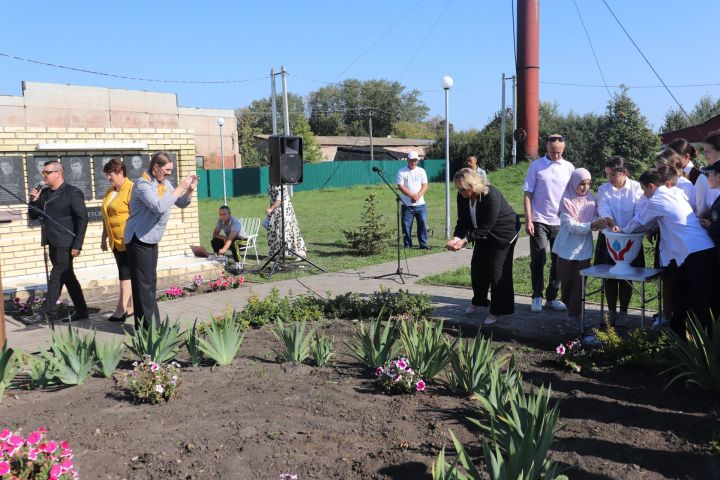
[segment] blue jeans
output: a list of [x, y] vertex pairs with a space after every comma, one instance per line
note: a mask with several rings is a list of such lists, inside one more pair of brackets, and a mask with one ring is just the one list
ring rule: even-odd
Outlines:
[[421, 247], [427, 246], [427, 214], [426, 205], [409, 206], [402, 205], [402, 219], [403, 241], [405, 247], [412, 247], [412, 238], [411, 234], [413, 222], [414, 219], [417, 219], [417, 234], [419, 243]]

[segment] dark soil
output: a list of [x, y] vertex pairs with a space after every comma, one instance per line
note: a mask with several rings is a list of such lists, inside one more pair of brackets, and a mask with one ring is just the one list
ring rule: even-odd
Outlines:
[[[239, 356], [231, 366], [219, 368], [201, 367], [184, 369], [181, 396], [167, 405], [135, 405], [108, 379], [94, 378], [82, 386], [46, 391], [8, 391], [0, 410], [0, 426], [28, 432], [40, 426], [49, 427], [51, 438], [69, 440], [82, 479], [277, 479], [282, 471], [297, 474], [299, 479], [430, 479], [430, 467], [443, 445], [450, 444], [448, 430], [455, 432], [481, 465], [481, 445], [477, 432], [464, 418], [472, 413], [473, 402], [434, 384], [424, 395], [388, 396], [378, 392], [359, 364], [349, 357], [342, 341], [352, 336], [352, 322], [332, 321], [321, 328], [335, 338], [339, 352], [332, 367], [318, 368], [306, 365], [279, 364], [274, 359], [275, 339], [268, 328], [248, 332]], [[502, 341], [519, 356], [527, 384], [550, 383], [560, 404], [561, 426], [552, 456], [572, 479], [720, 479], [720, 457], [710, 449], [710, 440], [720, 433], [716, 402], [708, 393], [683, 385], [663, 392], [667, 378], [624, 368], [576, 375], [557, 368], [553, 351]]]

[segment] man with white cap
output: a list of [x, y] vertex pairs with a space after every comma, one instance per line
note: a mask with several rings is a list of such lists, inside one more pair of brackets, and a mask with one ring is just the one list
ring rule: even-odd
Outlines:
[[420, 249], [431, 250], [427, 242], [427, 212], [425, 202], [423, 197], [428, 187], [427, 175], [424, 169], [417, 166], [419, 157], [416, 151], [409, 151], [407, 157], [407, 166], [400, 169], [397, 174], [397, 185], [401, 192], [402, 204], [402, 219], [403, 241], [405, 248], [412, 248], [412, 238], [411, 234], [413, 222], [417, 218], [417, 233]]

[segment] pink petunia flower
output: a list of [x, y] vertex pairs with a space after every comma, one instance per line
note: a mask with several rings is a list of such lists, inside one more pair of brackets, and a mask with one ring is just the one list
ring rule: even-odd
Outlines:
[[38, 431], [34, 431], [29, 434], [27, 439], [27, 443], [30, 445], [35, 445], [39, 443], [42, 438], [42, 434]]
[[416, 390], [421, 392], [425, 390], [426, 389], [426, 385], [424, 381], [421, 378], [416, 384]]
[[39, 447], [41, 450], [47, 453], [51, 453], [55, 452], [56, 449], [57, 451], [58, 446], [57, 442], [53, 441], [49, 441], [49, 442], [41, 444]]
[[245, 280], [243, 276], [237, 278], [239, 284], [240, 282], [241, 286], [243, 284]]
[[564, 345], [560, 344], [557, 348], [556, 346], [556, 352], [557, 354], [562, 356], [563, 355], [566, 353], [566, 349]]
[[16, 447], [16, 448], [21, 446], [25, 443], [25, 439], [22, 436], [18, 435], [11, 435], [7, 441], [12, 447]]
[[154, 362], [153, 361], [150, 365], [150, 368], [152, 372], [155, 372], [160, 368], [158, 364]]
[[0, 433], [0, 440], [6, 441], [12, 434], [12, 432], [11, 431], [7, 429], [3, 429]]
[[37, 459], [37, 457], [40, 452], [40, 450], [35, 448], [32, 448], [28, 450], [28, 459], [33, 461]]
[[402, 358], [398, 360], [397, 359], [396, 364], [397, 368], [401, 370], [405, 370], [407, 368], [407, 364]]
[[385, 372], [384, 371], [383, 367], [377, 367], [375, 370], [375, 375], [378, 376]]
[[4, 461], [0, 461], [0, 475], [5, 475], [9, 473], [10, 471], [10, 465], [8, 461], [2, 460]]
[[56, 480], [63, 472], [61, 465], [57, 464], [54, 464], [51, 468], [49, 473], [50, 477], [50, 479], [52, 479]]

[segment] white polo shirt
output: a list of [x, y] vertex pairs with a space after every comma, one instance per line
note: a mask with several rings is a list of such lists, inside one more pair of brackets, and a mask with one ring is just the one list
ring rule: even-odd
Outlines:
[[563, 159], [554, 162], [545, 156], [532, 162], [528, 170], [523, 188], [525, 192], [532, 193], [532, 221], [555, 226], [559, 226], [561, 222], [559, 216], [559, 207], [561, 198], [575, 168], [571, 163]]
[[[418, 193], [423, 185], [428, 183], [426, 172], [423, 168], [417, 166], [412, 170], [405, 166], [398, 171], [396, 184], [402, 185], [412, 193]], [[401, 192], [400, 194], [404, 204], [410, 206], [414, 206], [425, 205], [424, 196], [419, 198], [417, 202], [412, 202], [410, 198]]]

